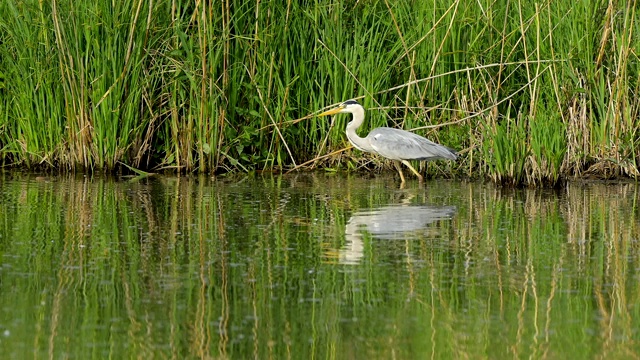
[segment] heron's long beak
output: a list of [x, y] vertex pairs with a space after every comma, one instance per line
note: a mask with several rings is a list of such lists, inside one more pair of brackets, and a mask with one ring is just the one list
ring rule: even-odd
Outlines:
[[326, 111], [316, 116], [321, 117], [331, 115], [338, 113], [342, 110], [343, 110], [343, 107], [336, 107], [336, 108]]

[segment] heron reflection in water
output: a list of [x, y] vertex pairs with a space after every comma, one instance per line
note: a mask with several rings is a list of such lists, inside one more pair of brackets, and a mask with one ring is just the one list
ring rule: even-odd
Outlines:
[[405, 205], [393, 205], [357, 212], [348, 220], [345, 231], [346, 244], [335, 254], [328, 254], [328, 257], [337, 257], [340, 264], [358, 264], [364, 255], [364, 248], [363, 233], [369, 233], [373, 239], [386, 240], [402, 240], [413, 233], [427, 228], [429, 224], [442, 220], [450, 220], [458, 210], [455, 206], [433, 206], [421, 205], [417, 206]]
[[450, 160], [457, 160], [457, 154], [454, 150], [442, 145], [433, 142], [423, 137], [405, 130], [385, 127], [374, 128], [364, 139], [356, 134], [356, 130], [363, 124], [365, 110], [356, 100], [348, 100], [333, 109], [323, 112], [317, 116], [326, 116], [341, 113], [351, 113], [353, 118], [346, 127], [346, 134], [350, 143], [359, 150], [376, 154], [392, 160], [400, 176], [402, 186], [406, 183], [400, 163], [406, 165], [418, 178], [421, 184], [424, 178], [407, 160], [414, 160], [425, 161], [441, 159]]

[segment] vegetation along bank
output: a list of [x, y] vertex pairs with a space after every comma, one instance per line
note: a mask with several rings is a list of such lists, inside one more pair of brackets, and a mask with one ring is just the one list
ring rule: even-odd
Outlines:
[[321, 167], [340, 169], [391, 168], [391, 163], [351, 148], [343, 132], [349, 117], [318, 118], [313, 115], [330, 105], [356, 97], [368, 110], [364, 129], [386, 126], [408, 129], [461, 152], [457, 162], [440, 162], [421, 167], [427, 176], [488, 178], [505, 184], [554, 184], [565, 178], [592, 176], [607, 178], [638, 176], [639, 83], [639, 23], [636, 1], [611, 1], [563, 0], [543, 2], [503, 1], [277, 1], [209, 1], [183, 2], [174, 0], [72, 1], [0, 1], [0, 162], [5, 166], [75, 170], [112, 171], [124, 165], [146, 170], [215, 173], [234, 171], [307, 169]]

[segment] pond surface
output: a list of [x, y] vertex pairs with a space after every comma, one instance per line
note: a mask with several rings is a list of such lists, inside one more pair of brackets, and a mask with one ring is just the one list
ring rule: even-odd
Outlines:
[[439, 180], [429, 182], [422, 188], [410, 181], [402, 191], [393, 177], [304, 174], [218, 178], [160, 177], [134, 181], [76, 176], [53, 177], [0, 173], [0, 352], [6, 358], [182, 358], [281, 359], [572, 358], [634, 358], [640, 346], [640, 220], [637, 185], [569, 184], [562, 190], [505, 190], [486, 184]]

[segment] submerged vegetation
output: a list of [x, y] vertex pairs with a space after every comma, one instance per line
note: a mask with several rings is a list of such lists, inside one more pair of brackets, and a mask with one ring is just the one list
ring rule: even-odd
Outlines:
[[527, 2], [397, 1], [255, 1], [194, 2], [125, 0], [116, 2], [94, 1], [53, 2], [7, 0], [0, 3], [0, 147], [0, 161], [5, 165], [112, 171], [123, 164], [152, 171], [212, 172], [297, 169], [321, 166], [354, 168], [387, 166], [385, 161], [351, 150], [343, 132], [347, 116], [330, 121], [312, 116], [319, 109], [350, 98], [359, 98], [368, 111], [368, 127], [385, 125], [412, 130], [462, 152], [459, 162], [430, 165], [424, 170], [430, 175], [485, 177], [507, 184], [554, 184], [566, 177], [594, 175], [599, 177], [638, 176], [639, 75], [637, 50], [640, 43], [636, 2], [574, 1]]

